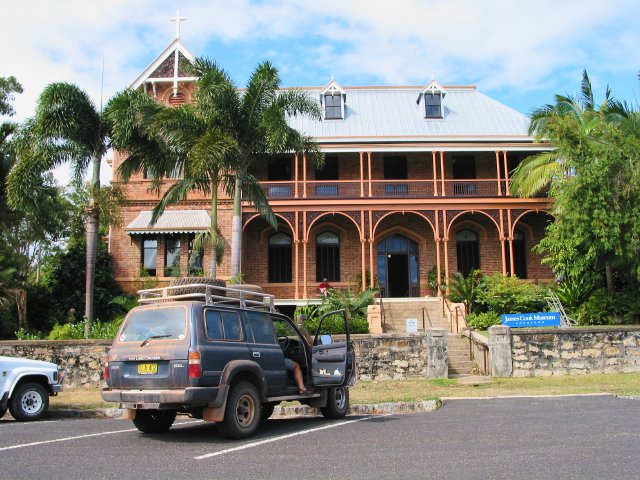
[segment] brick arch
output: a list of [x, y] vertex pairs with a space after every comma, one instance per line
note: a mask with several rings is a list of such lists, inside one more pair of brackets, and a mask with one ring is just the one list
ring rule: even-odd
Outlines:
[[179, 85], [177, 93], [177, 97], [173, 97], [173, 88], [169, 88], [162, 94], [161, 101], [164, 105], [171, 106], [176, 106], [184, 104], [191, 103], [191, 92], [187, 89]]
[[433, 235], [435, 239], [436, 233], [435, 228], [433, 224], [429, 218], [424, 214], [420, 212], [412, 211], [391, 211], [393, 212], [388, 212], [384, 214], [377, 218], [373, 226], [372, 230], [373, 238], [376, 238], [376, 232], [378, 227], [383, 220], [389, 216], [396, 214], [414, 214], [423, 219], [428, 223], [432, 230]]
[[[545, 214], [553, 219], [553, 215], [547, 210], [543, 210], [532, 209], [526, 210], [519, 214], [513, 222], [511, 229], [508, 236], [513, 237], [516, 227], [520, 222], [524, 216], [530, 213], [541, 213]], [[530, 227], [523, 223], [529, 231], [532, 231]]]
[[465, 229], [469, 229], [478, 232], [479, 235], [485, 237], [483, 238], [488, 238], [488, 233], [487, 228], [476, 221], [469, 219], [465, 219], [457, 222], [456, 227], [457, 229], [459, 226], [459, 230]]
[[466, 214], [473, 214], [478, 213], [483, 215], [492, 221], [496, 228], [498, 235], [503, 235], [501, 229], [498, 223], [495, 218], [486, 212], [479, 210], [464, 210], [466, 211], [461, 211], [454, 216], [448, 223], [446, 227], [445, 236], [446, 239], [449, 239], [449, 235], [452, 227], [458, 218]]
[[304, 240], [307, 241], [309, 240], [309, 235], [312, 229], [317, 222], [322, 218], [329, 215], [340, 215], [345, 217], [351, 221], [355, 225], [356, 229], [359, 234], [361, 241], [364, 237], [360, 227], [354, 219], [346, 213], [337, 211], [335, 212], [329, 212], [323, 213], [314, 218], [307, 227], [307, 229], [304, 233]]
[[422, 246], [426, 243], [426, 239], [422, 238], [422, 237], [411, 230], [405, 227], [401, 226], [393, 226], [387, 230], [378, 238], [374, 236], [376, 244], [396, 234], [400, 234], [410, 239], [415, 242], [420, 246]]
[[308, 230], [310, 235], [315, 229], [319, 234], [323, 231], [336, 230], [339, 235], [344, 238], [344, 236], [348, 233], [346, 229], [339, 225], [334, 223], [328, 222], [324, 222], [320, 223], [316, 223]]
[[[295, 229], [294, 227], [288, 218], [278, 213], [273, 214], [279, 219], [283, 221], [290, 229], [292, 233], [292, 237], [295, 237]], [[262, 217], [261, 216], [258, 212], [247, 219], [244, 223], [242, 228], [243, 232], [249, 224], [250, 223], [255, 219], [258, 217]]]

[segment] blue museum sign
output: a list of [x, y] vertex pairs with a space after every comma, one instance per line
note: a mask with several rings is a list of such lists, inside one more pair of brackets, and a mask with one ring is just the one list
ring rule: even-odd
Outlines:
[[514, 328], [529, 327], [537, 327], [560, 326], [561, 321], [559, 312], [543, 312], [539, 313], [529, 313], [507, 314], [501, 315], [501, 324]]

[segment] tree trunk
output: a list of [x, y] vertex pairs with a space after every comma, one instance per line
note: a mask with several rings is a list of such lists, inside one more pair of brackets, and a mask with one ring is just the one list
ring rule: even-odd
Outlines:
[[613, 268], [609, 265], [606, 265], [605, 269], [606, 279], [607, 293], [610, 295], [615, 294], [614, 276]]
[[213, 279], [217, 278], [217, 241], [218, 237], [217, 232], [217, 190], [218, 186], [216, 181], [212, 187], [211, 223], [210, 229], [211, 241], [211, 254], [209, 274]]
[[231, 248], [231, 276], [236, 277], [240, 274], [241, 270], [242, 233], [242, 208], [241, 204], [242, 194], [242, 180], [236, 176], [235, 185], [232, 223]]
[[85, 301], [85, 310], [84, 315], [85, 319], [84, 332], [85, 338], [89, 338], [92, 323], [94, 319], [94, 295], [95, 269], [97, 253], [99, 232], [99, 212], [95, 204], [95, 191], [100, 188], [100, 158], [93, 157], [93, 166], [92, 183], [90, 187], [90, 193], [89, 206], [87, 210], [88, 217], [86, 228], [86, 278]]

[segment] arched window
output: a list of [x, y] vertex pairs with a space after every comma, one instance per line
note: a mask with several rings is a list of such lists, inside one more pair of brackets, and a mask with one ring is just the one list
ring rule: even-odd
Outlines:
[[474, 270], [480, 269], [479, 248], [478, 234], [470, 229], [464, 229], [457, 232], [455, 236], [457, 256], [458, 270], [462, 275], [467, 276]]
[[[524, 233], [519, 230], [514, 230], [513, 249], [514, 267], [512, 271], [510, 267], [509, 269], [511, 273], [519, 278], [523, 279], [527, 279], [527, 258], [526, 241]], [[510, 255], [507, 255], [507, 264], [510, 265]]]
[[268, 281], [271, 283], [290, 283], [292, 280], [292, 241], [291, 236], [283, 233], [277, 233], [269, 237], [268, 258]]
[[321, 281], [325, 278], [330, 281], [340, 281], [340, 240], [338, 235], [332, 232], [326, 231], [316, 235], [316, 281]]

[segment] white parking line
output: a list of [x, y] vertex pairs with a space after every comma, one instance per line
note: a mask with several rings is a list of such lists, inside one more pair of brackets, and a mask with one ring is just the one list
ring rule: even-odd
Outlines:
[[338, 423], [334, 423], [320, 427], [313, 428], [279, 436], [247, 444], [240, 446], [194, 457], [194, 459], [199, 460], [209, 458], [247, 449], [282, 440], [323, 430], [343, 426], [349, 424], [372, 419], [372, 415], [367, 417], [345, 421]]
[[[102, 432], [90, 434], [54, 439], [49, 440], [16, 445], [5, 447], [0, 447], [0, 452], [4, 451], [41, 445], [62, 442], [75, 440], [99, 436], [138, 431], [137, 427], [132, 429], [129, 429], [113, 431]], [[200, 420], [181, 422], [174, 425], [174, 426], [179, 426], [203, 422]]]

